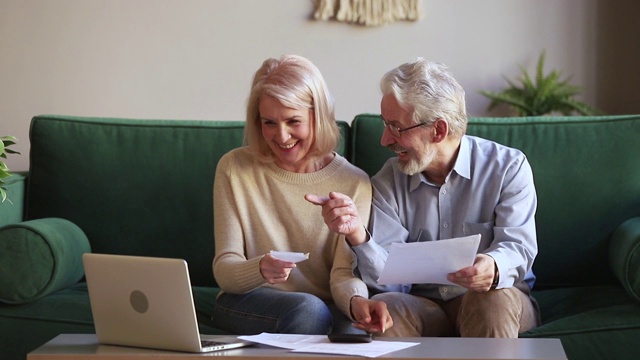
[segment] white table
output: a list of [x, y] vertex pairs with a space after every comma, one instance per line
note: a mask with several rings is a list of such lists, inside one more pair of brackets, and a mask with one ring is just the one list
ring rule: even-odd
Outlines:
[[[61, 334], [27, 355], [27, 360], [74, 360], [85, 359], [108, 360], [143, 360], [147, 359], [174, 360], [213, 356], [221, 359], [242, 360], [305, 360], [316, 358], [328, 358], [332, 360], [353, 360], [359, 358], [354, 356], [299, 353], [292, 353], [285, 349], [259, 345], [237, 349], [199, 354], [175, 352], [98, 344], [95, 334]], [[510, 339], [484, 338], [392, 338], [393, 341], [419, 342], [419, 345], [384, 355], [379, 359], [535, 359], [558, 360], [567, 358], [559, 339], [537, 338]]]

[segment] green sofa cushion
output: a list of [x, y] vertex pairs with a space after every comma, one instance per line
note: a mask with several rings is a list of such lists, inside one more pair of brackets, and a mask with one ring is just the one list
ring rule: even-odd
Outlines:
[[619, 227], [614, 234], [609, 245], [609, 257], [611, 269], [633, 299], [640, 301], [640, 217], [629, 219]]
[[59, 218], [45, 218], [9, 225], [0, 228], [0, 302], [8, 304], [22, 304], [30, 302], [75, 283], [82, 278], [84, 274], [81, 255], [91, 251], [87, 237], [79, 227], [67, 220]]

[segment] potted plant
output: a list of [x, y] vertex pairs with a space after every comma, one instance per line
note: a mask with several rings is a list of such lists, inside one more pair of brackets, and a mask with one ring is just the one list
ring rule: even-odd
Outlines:
[[539, 57], [534, 80], [521, 65], [522, 76], [517, 83], [505, 78], [510, 86], [500, 92], [480, 91], [481, 94], [492, 100], [488, 108], [489, 111], [499, 104], [505, 104], [516, 110], [519, 116], [540, 116], [555, 113], [560, 113], [564, 115], [570, 115], [577, 113], [584, 115], [595, 115], [601, 113], [596, 109], [573, 98], [582, 91], [579, 87], [570, 85], [568, 78], [561, 81], [559, 72], [554, 70], [545, 76], [544, 72], [545, 51]]
[[[18, 154], [20, 153], [9, 148], [9, 146], [14, 145], [17, 141], [15, 137], [11, 136], [0, 137], [0, 158], [7, 158], [7, 154]], [[0, 160], [0, 202], [4, 202], [7, 198], [6, 188], [3, 186], [4, 182], [3, 180], [12, 175], [11, 174], [5, 162]]]

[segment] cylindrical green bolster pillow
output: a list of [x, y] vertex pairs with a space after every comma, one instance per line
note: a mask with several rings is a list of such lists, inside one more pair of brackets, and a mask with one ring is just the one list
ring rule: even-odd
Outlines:
[[0, 229], [0, 302], [8, 304], [24, 304], [38, 299], [51, 293], [69, 286], [80, 280], [84, 274], [82, 259], [82, 254], [91, 251], [90, 245], [85, 234], [78, 226], [67, 220], [59, 218], [45, 218], [7, 225]]
[[609, 247], [609, 260], [612, 271], [619, 280], [630, 295], [635, 299], [640, 301], [640, 216], [626, 221], [614, 232]]

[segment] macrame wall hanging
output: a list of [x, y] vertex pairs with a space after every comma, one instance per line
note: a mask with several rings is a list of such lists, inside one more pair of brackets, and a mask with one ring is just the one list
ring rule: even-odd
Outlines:
[[314, 17], [319, 20], [328, 20], [334, 18], [338, 21], [368, 26], [381, 26], [399, 20], [418, 21], [422, 16], [421, 0], [315, 0], [316, 6]]

